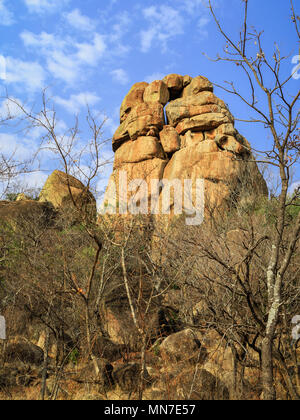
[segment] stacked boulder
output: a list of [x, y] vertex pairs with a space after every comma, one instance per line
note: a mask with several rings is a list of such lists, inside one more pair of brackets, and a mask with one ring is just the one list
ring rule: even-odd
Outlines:
[[[134, 84], [122, 103], [120, 111], [120, 125], [113, 137], [113, 149], [115, 153], [114, 168], [107, 190], [108, 193], [113, 183], [120, 196], [122, 188], [119, 184], [119, 171], [125, 171], [129, 181], [139, 179], [145, 180], [148, 186], [148, 208], [150, 213], [151, 179], [174, 181], [179, 179], [183, 184], [186, 179], [194, 181], [204, 179], [206, 205], [225, 209], [226, 205], [238, 196], [243, 186], [249, 195], [266, 195], [268, 191], [264, 180], [252, 155], [250, 145], [245, 138], [238, 133], [234, 126], [234, 119], [226, 104], [213, 93], [213, 84], [206, 78], [200, 75], [194, 78], [172, 74], [161, 80], [156, 80], [149, 84], [145, 82]], [[110, 193], [104, 199], [105, 206], [109, 205]]]

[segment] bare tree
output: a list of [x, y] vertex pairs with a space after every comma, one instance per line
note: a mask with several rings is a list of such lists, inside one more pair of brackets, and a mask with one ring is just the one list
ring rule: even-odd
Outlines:
[[[288, 192], [292, 169], [299, 160], [299, 125], [300, 113], [299, 108], [300, 90], [291, 95], [291, 85], [294, 81], [293, 74], [284, 75], [282, 68], [289, 57], [282, 54], [276, 43], [272, 58], [268, 56], [263, 44], [263, 33], [248, 25], [248, 9], [252, 4], [247, 0], [243, 1], [244, 16], [241, 30], [237, 38], [226, 32], [221, 21], [217, 16], [211, 0], [209, 0], [208, 7], [218, 29], [226, 43], [222, 56], [217, 56], [216, 61], [230, 62], [244, 72], [249, 83], [249, 95], [245, 95], [235, 86], [234, 82], [228, 82], [226, 86], [220, 86], [226, 91], [236, 96], [257, 115], [245, 122], [262, 124], [272, 135], [272, 146], [269, 150], [265, 149], [259, 151], [260, 160], [276, 167], [280, 176], [280, 192], [276, 212], [276, 224], [272, 233], [270, 258], [263, 274], [267, 282], [267, 298], [268, 302], [267, 319], [263, 322], [264, 334], [262, 349], [262, 376], [265, 399], [276, 399], [274, 384], [273, 369], [274, 341], [283, 302], [282, 290], [286, 275], [296, 249], [300, 234], [300, 212], [294, 223], [293, 229], [289, 231], [289, 240], [287, 246], [283, 247], [287, 223], [287, 213], [290, 206], [296, 205], [296, 201], [299, 196], [299, 190], [295, 193], [293, 198], [289, 201]], [[300, 42], [300, 19], [296, 14], [294, 4], [291, 0], [291, 22], [295, 29], [295, 36], [298, 43]], [[260, 101], [256, 98], [265, 97]]]
[[[11, 192], [11, 188], [13, 188], [15, 183], [20, 176], [33, 172], [32, 166], [35, 159], [35, 153], [28, 159], [23, 159], [22, 161], [16, 157], [17, 150], [13, 150], [9, 153], [0, 152], [0, 197], [5, 197]], [[15, 116], [11, 112], [7, 103], [7, 109], [5, 114], [0, 116], [0, 127], [5, 127], [15, 121]]]

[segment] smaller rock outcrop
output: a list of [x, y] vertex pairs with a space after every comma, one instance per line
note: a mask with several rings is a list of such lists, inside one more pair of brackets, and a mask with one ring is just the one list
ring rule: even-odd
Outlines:
[[96, 200], [89, 190], [76, 178], [59, 170], [55, 170], [48, 178], [39, 196], [39, 202], [47, 202], [52, 204], [56, 209], [73, 207], [73, 201], [81, 209], [83, 209], [91, 214], [96, 215]]
[[43, 350], [39, 347], [31, 343], [23, 341], [13, 342], [8, 344], [5, 348], [4, 355], [4, 359], [6, 363], [11, 363], [15, 362], [39, 366], [43, 363], [44, 358], [44, 354]]
[[161, 343], [160, 348], [160, 353], [163, 359], [173, 362], [200, 363], [203, 363], [207, 357], [207, 353], [205, 347], [201, 345], [199, 340], [191, 329], [187, 329], [170, 335]]

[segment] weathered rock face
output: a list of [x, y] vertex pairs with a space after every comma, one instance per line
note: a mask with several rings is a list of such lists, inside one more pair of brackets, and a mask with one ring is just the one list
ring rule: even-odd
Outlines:
[[[126, 194], [128, 199], [133, 194], [119, 187], [119, 175], [121, 171], [126, 172], [129, 181], [137, 179], [146, 181], [148, 189], [145, 199], [148, 203], [148, 214], [151, 209], [150, 196], [157, 191], [149, 190], [154, 180], [179, 181], [184, 186], [185, 180], [192, 180], [194, 185], [198, 179], [204, 180], [205, 200], [206, 204], [225, 209], [227, 204], [238, 200], [241, 195], [245, 193], [250, 196], [266, 195], [268, 191], [264, 180], [252, 155], [250, 145], [245, 138], [238, 133], [234, 126], [234, 119], [226, 104], [213, 93], [213, 84], [203, 76], [194, 77], [170, 74], [161, 81], [157, 80], [149, 84], [143, 82], [134, 85], [123, 101], [120, 112], [121, 124], [113, 138], [113, 149], [116, 153], [113, 173], [107, 191], [111, 191], [111, 185], [116, 186], [117, 196]], [[108, 193], [104, 199], [105, 205], [109, 205], [110, 197]], [[174, 205], [171, 197], [170, 208]], [[159, 192], [162, 196], [164, 187]], [[161, 208], [156, 211], [160, 214]]]
[[144, 93], [145, 90], [148, 85], [149, 84], [145, 82], [141, 82], [133, 85], [129, 92], [124, 99], [121, 105], [120, 112], [120, 122], [122, 123], [126, 119], [132, 108], [141, 103], [143, 103], [143, 99]]
[[160, 103], [164, 106], [169, 100], [170, 96], [168, 88], [166, 84], [162, 81], [157, 80], [153, 82], [148, 86], [147, 86], [144, 92], [143, 98], [144, 102], [152, 102], [156, 103], [156, 102]]
[[48, 178], [40, 194], [39, 202], [44, 202], [51, 203], [56, 209], [60, 208], [64, 208], [72, 206], [72, 197], [79, 207], [86, 210], [92, 214], [96, 214], [96, 201], [92, 194], [85, 187], [81, 182], [74, 177], [58, 170], [55, 170]]
[[162, 103], [149, 102], [136, 105], [127, 116], [125, 121], [122, 122], [113, 137], [113, 150], [116, 151], [125, 141], [134, 140], [141, 136], [156, 136], [163, 127], [164, 123], [164, 112]]
[[180, 138], [175, 128], [171, 126], [167, 125], [163, 126], [163, 130], [159, 133], [160, 141], [164, 151], [168, 154], [169, 153], [173, 153], [180, 149]]

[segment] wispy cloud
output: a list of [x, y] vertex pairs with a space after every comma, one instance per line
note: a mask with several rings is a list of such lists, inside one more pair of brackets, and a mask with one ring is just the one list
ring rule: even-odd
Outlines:
[[67, 111], [72, 114], [78, 114], [81, 109], [87, 105], [91, 106], [92, 107], [98, 103], [101, 99], [101, 98], [94, 93], [90, 92], [82, 92], [78, 94], [74, 94], [69, 97], [69, 99], [65, 99], [58, 96], [55, 96], [53, 99], [55, 103], [61, 106]]
[[46, 73], [42, 66], [38, 62], [24, 61], [10, 57], [6, 57], [6, 73], [5, 84], [16, 84], [24, 90], [27, 90], [31, 92], [38, 90], [44, 87], [46, 78]]
[[67, 36], [63, 39], [55, 35], [43, 32], [37, 35], [25, 30], [21, 35], [24, 45], [29, 48], [35, 48], [37, 53], [45, 58], [47, 67], [50, 72], [54, 77], [63, 81], [68, 84], [72, 84], [80, 80], [85, 76], [86, 66], [96, 66], [104, 55], [107, 47], [103, 36], [97, 33], [92, 33], [92, 38], [90, 42], [78, 42], [69, 36]]
[[69, 24], [73, 27], [80, 30], [85, 31], [91, 31], [95, 30], [97, 23], [93, 20], [87, 16], [83, 15], [79, 9], [75, 9], [70, 12], [65, 14], [66, 19]]
[[110, 38], [112, 39], [110, 40], [117, 42], [121, 40], [128, 31], [130, 27], [132, 24], [132, 19], [127, 11], [124, 12], [117, 15], [111, 28], [112, 29]]
[[16, 135], [12, 134], [4, 133], [0, 133], [0, 144], [1, 152], [7, 157], [13, 156], [16, 159], [22, 161], [30, 158], [37, 149], [37, 144], [33, 139], [29, 138], [21, 138]]
[[40, 49], [49, 49], [47, 48], [53, 49], [51, 48], [62, 49], [66, 44], [66, 40], [58, 39], [60, 38], [56, 37], [52, 34], [43, 31], [38, 35], [35, 34], [29, 31], [23, 31], [20, 35], [21, 38], [23, 42], [26, 47], [36, 47]]
[[107, 47], [103, 36], [95, 32], [93, 40], [91, 43], [76, 43], [75, 45], [78, 51], [75, 56], [81, 63], [86, 64], [93, 66], [97, 64], [105, 52]]
[[207, 8], [206, 7], [205, 0], [175, 0], [179, 5], [179, 7], [187, 13], [189, 14], [193, 14], [193, 15], [198, 12], [201, 11], [202, 13], [206, 11]]
[[5, 0], [0, 0], [0, 25], [7, 26], [9, 26], [15, 23], [15, 22], [13, 14], [8, 8], [5, 3]]
[[148, 29], [140, 31], [141, 43], [141, 50], [146, 53], [152, 47], [153, 43], [159, 43], [164, 51], [166, 50], [168, 41], [175, 37], [184, 33], [184, 19], [180, 12], [176, 9], [167, 5], [163, 5], [159, 6], [153, 6], [143, 9], [143, 16], [149, 23]]
[[112, 71], [111, 70], [111, 74], [113, 78], [113, 80], [122, 85], [125, 85], [129, 83], [129, 77], [127, 73], [124, 69], [118, 68], [120, 69], [116, 69]]
[[59, 12], [63, 7], [69, 3], [69, 0], [23, 0], [29, 12], [34, 13], [42, 14], [43, 13], [50, 13]]

